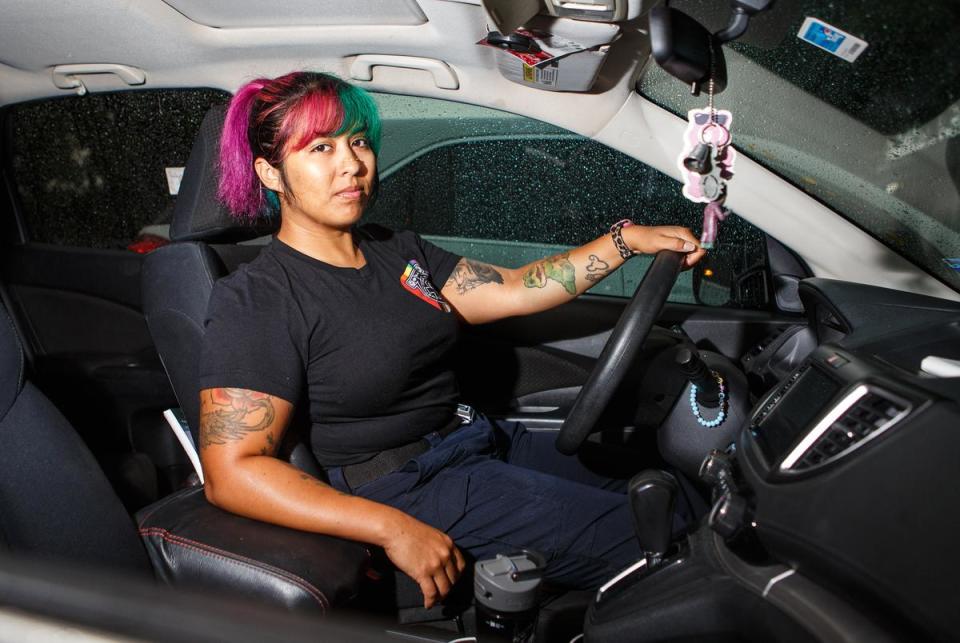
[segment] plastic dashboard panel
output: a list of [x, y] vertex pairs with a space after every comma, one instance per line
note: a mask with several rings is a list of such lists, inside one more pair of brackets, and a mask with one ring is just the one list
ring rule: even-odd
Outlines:
[[[801, 426], [791, 427], [775, 449], [761, 449], [765, 422], [743, 430], [739, 440], [738, 459], [744, 481], [751, 491], [757, 535], [773, 556], [825, 586], [843, 589], [867, 610], [935, 638], [952, 638], [960, 596], [955, 576], [960, 570], [960, 483], [960, 379], [930, 379], [917, 373], [920, 359], [934, 347], [960, 351], [956, 341], [960, 312], [954, 303], [907, 295], [899, 301], [895, 291], [831, 282], [821, 289], [815, 282], [801, 289], [809, 313], [815, 305], [827, 305], [851, 330], [837, 345], [825, 344], [814, 350], [805, 365], [836, 383], [800, 397], [810, 407]], [[860, 389], [877, 390], [898, 401], [903, 411], [884, 431], [834, 461], [803, 471], [783, 471], [780, 464], [812, 428], [818, 425], [840, 401]], [[758, 405], [755, 413], [760, 414], [775, 391]]]

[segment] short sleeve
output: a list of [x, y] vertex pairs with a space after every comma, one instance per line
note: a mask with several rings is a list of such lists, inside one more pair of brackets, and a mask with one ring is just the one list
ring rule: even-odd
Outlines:
[[453, 270], [462, 257], [461, 256], [443, 249], [417, 235], [416, 236], [417, 241], [426, 260], [428, 269], [432, 277], [433, 283], [439, 288], [443, 287]]
[[249, 276], [235, 273], [214, 286], [207, 312], [204, 337], [200, 358], [199, 379], [200, 389], [231, 387], [257, 391], [282, 398], [294, 404], [298, 401], [304, 384], [305, 366], [304, 349], [296, 338], [300, 334], [287, 312], [288, 307], [277, 289], [263, 285], [259, 288], [252, 284]]

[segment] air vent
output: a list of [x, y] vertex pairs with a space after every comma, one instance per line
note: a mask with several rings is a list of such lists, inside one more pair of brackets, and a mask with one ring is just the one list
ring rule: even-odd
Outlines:
[[741, 307], [750, 308], [764, 308], [768, 305], [769, 301], [766, 273], [760, 269], [755, 269], [737, 277], [736, 292], [737, 292], [736, 301]]
[[783, 461], [780, 467], [780, 472], [805, 472], [843, 458], [864, 444], [890, 429], [911, 411], [912, 405], [896, 396], [869, 385], [860, 385], [843, 398], [803, 439]]

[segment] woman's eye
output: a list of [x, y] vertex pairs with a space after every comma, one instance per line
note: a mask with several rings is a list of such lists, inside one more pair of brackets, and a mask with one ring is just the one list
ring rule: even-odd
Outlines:
[[313, 146], [313, 151], [320, 152], [324, 152], [333, 148], [330, 145], [325, 143], [321, 143]]
[[358, 138], [353, 141], [353, 145], [360, 147], [369, 147], [369, 142], [367, 139], [363, 138]]

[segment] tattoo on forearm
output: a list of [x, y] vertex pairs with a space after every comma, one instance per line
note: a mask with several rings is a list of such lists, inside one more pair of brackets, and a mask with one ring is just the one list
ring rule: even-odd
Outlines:
[[475, 288], [487, 283], [503, 284], [503, 276], [492, 266], [465, 258], [463, 258], [456, 266], [446, 283], [455, 285], [458, 293], [462, 295]]
[[569, 260], [569, 252], [565, 252], [558, 255], [537, 262], [531, 266], [523, 276], [523, 285], [528, 288], [544, 288], [549, 280], [554, 280], [561, 284], [570, 295], [576, 295], [575, 267]]
[[[248, 434], [264, 430], [273, 423], [276, 415], [272, 399], [269, 395], [243, 389], [231, 388], [211, 389], [206, 392], [213, 408], [200, 416], [200, 448], [212, 445], [220, 445], [243, 439]], [[274, 438], [272, 432], [266, 436], [268, 443], [273, 446]]]
[[594, 254], [589, 255], [590, 263], [587, 265], [585, 278], [592, 283], [596, 283], [606, 277], [610, 272], [610, 268], [609, 263], [604, 261]]

